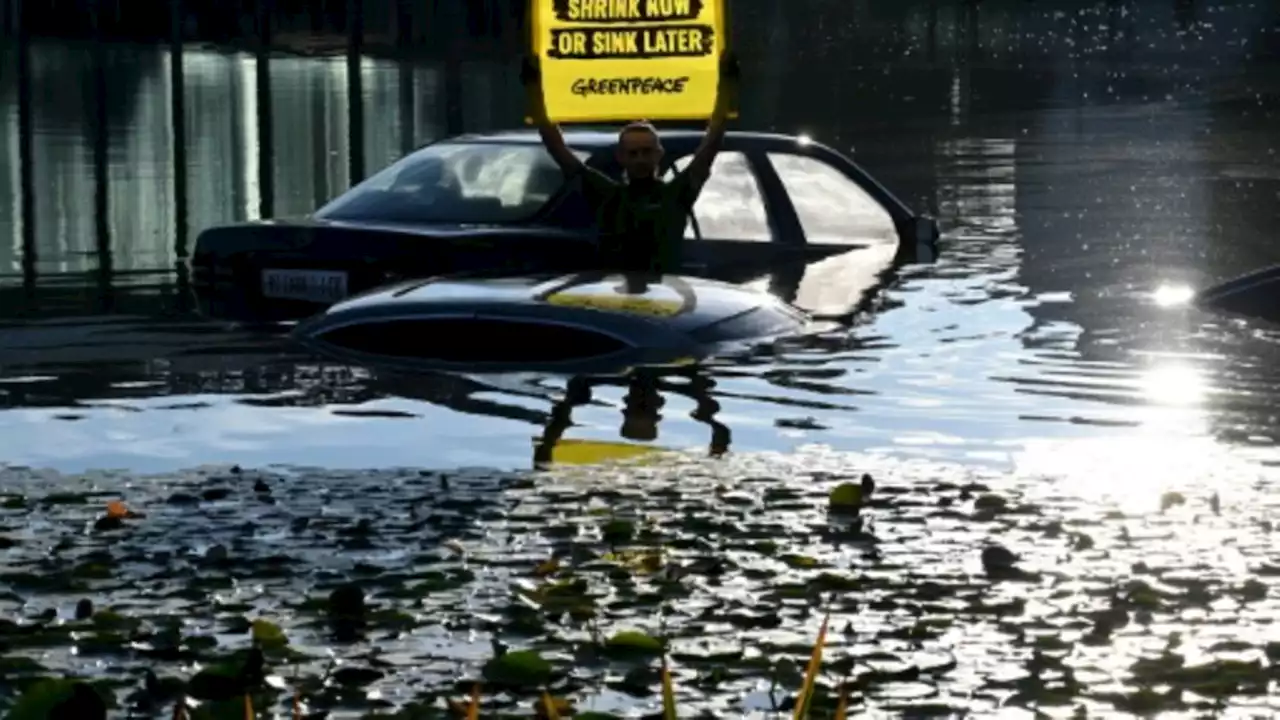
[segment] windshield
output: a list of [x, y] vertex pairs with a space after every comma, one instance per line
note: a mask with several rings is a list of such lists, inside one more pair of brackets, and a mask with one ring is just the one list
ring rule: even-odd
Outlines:
[[[563, 173], [541, 145], [450, 142], [427, 146], [405, 157], [367, 179], [318, 210], [315, 217], [333, 220], [417, 223], [509, 223], [525, 220], [536, 214], [560, 188], [564, 181]], [[576, 152], [584, 160], [586, 153]]]

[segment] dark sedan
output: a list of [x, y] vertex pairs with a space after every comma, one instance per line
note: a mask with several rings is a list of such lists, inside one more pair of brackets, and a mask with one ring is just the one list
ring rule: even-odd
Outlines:
[[[209, 228], [199, 235], [191, 261], [193, 284], [206, 310], [215, 317], [291, 319], [309, 315], [350, 295], [403, 278], [474, 272], [573, 272], [593, 269], [595, 242], [593, 217], [576, 183], [567, 183], [531, 129], [444, 139], [418, 149], [345, 192], [302, 220], [267, 220]], [[683, 274], [743, 282], [788, 262], [809, 262], [873, 245], [896, 247], [898, 256], [912, 259], [922, 249], [932, 254], [938, 231], [933, 220], [915, 214], [853, 161], [825, 146], [802, 137], [731, 131], [695, 206], [686, 231]], [[568, 129], [566, 142], [589, 164], [612, 176], [621, 173], [613, 154], [616, 130]], [[668, 174], [688, 163], [703, 134], [698, 130], [663, 131]]]
[[382, 369], [494, 373], [532, 372], [577, 375], [616, 374], [635, 366], [683, 364], [760, 345], [768, 340], [812, 334], [828, 328], [767, 293], [701, 278], [581, 273], [570, 275], [536, 275], [495, 278], [432, 278], [395, 283], [341, 302], [295, 326], [292, 335], [304, 345], [336, 360]]

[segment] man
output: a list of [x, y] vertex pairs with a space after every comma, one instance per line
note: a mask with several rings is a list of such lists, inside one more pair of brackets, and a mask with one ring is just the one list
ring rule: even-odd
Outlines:
[[717, 101], [706, 134], [687, 167], [668, 183], [658, 176], [664, 151], [655, 127], [641, 120], [623, 127], [618, 136], [617, 159], [626, 172], [621, 180], [613, 179], [586, 165], [568, 148], [558, 126], [547, 117], [536, 57], [526, 60], [521, 76], [528, 95], [529, 110], [547, 150], [570, 180], [580, 176], [585, 197], [597, 215], [602, 260], [607, 269], [634, 272], [670, 273], [679, 271], [684, 230], [690, 212], [707, 177], [724, 136], [731, 104], [737, 93], [739, 73], [735, 57], [727, 52], [721, 59]]

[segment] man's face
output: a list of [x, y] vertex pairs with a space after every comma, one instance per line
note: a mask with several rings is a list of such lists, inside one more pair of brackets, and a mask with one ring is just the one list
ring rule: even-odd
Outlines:
[[630, 179], [648, 179], [656, 177], [663, 153], [662, 147], [656, 134], [646, 130], [629, 130], [620, 136], [617, 151], [618, 160]]

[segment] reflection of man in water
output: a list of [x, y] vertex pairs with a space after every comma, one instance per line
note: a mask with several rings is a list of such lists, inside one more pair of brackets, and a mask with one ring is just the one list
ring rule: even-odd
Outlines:
[[584, 195], [596, 213], [603, 262], [612, 269], [661, 273], [673, 272], [679, 269], [685, 225], [695, 201], [708, 176], [724, 135], [732, 100], [736, 95], [739, 72], [736, 60], [730, 53], [722, 57], [718, 99], [705, 136], [688, 166], [667, 183], [659, 175], [664, 151], [656, 129], [648, 122], [636, 122], [623, 127], [618, 136], [617, 159], [626, 172], [622, 181], [617, 181], [587, 166], [567, 147], [558, 126], [547, 117], [537, 59], [527, 59], [522, 70], [531, 116], [538, 127], [545, 147], [570, 180], [581, 176]]
[[658, 424], [662, 417], [660, 411], [665, 402], [658, 390], [656, 378], [646, 375], [635, 376], [624, 397], [623, 420], [619, 433], [625, 439], [644, 442], [656, 440], [658, 433]]
[[575, 408], [592, 402], [592, 386], [626, 384], [627, 392], [624, 398], [623, 419], [619, 433], [625, 439], [640, 442], [650, 442], [658, 438], [658, 425], [662, 417], [660, 411], [665, 403], [661, 392], [676, 393], [693, 399], [696, 405], [690, 417], [711, 427], [712, 435], [709, 447], [709, 456], [718, 457], [726, 453], [732, 438], [730, 428], [714, 419], [721, 406], [709, 395], [716, 383], [703, 373], [695, 371], [690, 374], [680, 374], [688, 379], [688, 383], [671, 382], [675, 376], [669, 372], [665, 375], [648, 372], [637, 372], [627, 378], [608, 377], [590, 378], [582, 376], [574, 377], [569, 381], [565, 396], [552, 410], [551, 418], [535, 447], [534, 460], [535, 467], [542, 468], [550, 464], [555, 447], [567, 429], [572, 426], [571, 414]]

